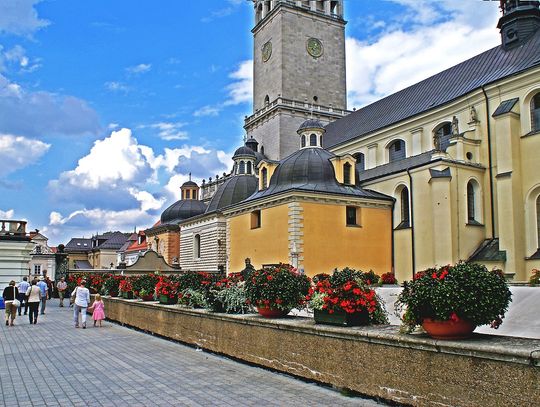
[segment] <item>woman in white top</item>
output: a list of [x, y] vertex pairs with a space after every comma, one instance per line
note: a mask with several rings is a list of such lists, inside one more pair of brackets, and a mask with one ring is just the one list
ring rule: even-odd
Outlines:
[[90, 299], [90, 293], [86, 287], [86, 281], [82, 280], [79, 286], [73, 291], [72, 295], [75, 299], [74, 304], [74, 320], [75, 328], [79, 328], [79, 313], [81, 314], [82, 324], [82, 328], [86, 330], [86, 325], [87, 309], [89, 305]]
[[37, 285], [37, 280], [34, 279], [26, 292], [27, 302], [29, 306], [29, 318], [30, 324], [37, 324], [38, 313], [39, 305], [41, 301], [42, 293], [41, 295], [41, 290]]

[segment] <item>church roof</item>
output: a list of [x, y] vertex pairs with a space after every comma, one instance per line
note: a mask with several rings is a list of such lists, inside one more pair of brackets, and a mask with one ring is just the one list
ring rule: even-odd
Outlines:
[[170, 206], [162, 213], [161, 218], [161, 224], [177, 224], [184, 220], [204, 213], [206, 209], [206, 205], [201, 201], [193, 199], [187, 199], [183, 200], [179, 200]]
[[248, 201], [272, 195], [294, 190], [298, 191], [315, 192], [330, 194], [346, 195], [372, 199], [378, 199], [391, 200], [393, 199], [383, 194], [361, 188], [357, 186], [340, 184], [336, 179], [334, 167], [330, 161], [335, 155], [321, 148], [305, 148], [297, 151], [281, 161], [272, 176], [268, 188], [257, 192], [247, 199]]
[[325, 148], [330, 148], [353, 139], [362, 137], [393, 124], [438, 107], [450, 102], [483, 86], [520, 73], [533, 67], [540, 65], [540, 29], [522, 46], [506, 50], [502, 46], [498, 46], [422, 81], [373, 103], [327, 125], [324, 141]]
[[244, 200], [256, 191], [258, 186], [258, 181], [256, 177], [252, 175], [235, 175], [226, 180], [223, 184], [220, 185], [208, 205], [206, 213], [210, 213], [224, 208]]
[[233, 159], [237, 157], [244, 156], [256, 157], [255, 151], [250, 148], [246, 146], [241, 146], [234, 152]]

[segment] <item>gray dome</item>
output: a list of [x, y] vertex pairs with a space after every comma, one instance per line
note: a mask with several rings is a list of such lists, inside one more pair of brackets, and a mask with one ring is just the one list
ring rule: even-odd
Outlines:
[[206, 212], [212, 212], [223, 208], [242, 201], [254, 193], [258, 187], [258, 181], [256, 177], [252, 175], [237, 175], [231, 177], [222, 184], [217, 190], [209, 203]]
[[161, 218], [161, 224], [175, 224], [179, 223], [184, 220], [204, 213], [206, 209], [206, 205], [202, 202], [198, 200], [190, 199], [185, 200], [180, 200], [176, 202], [170, 206], [162, 213]]
[[302, 123], [297, 132], [299, 133], [307, 129], [319, 129], [324, 131], [325, 129], [324, 125], [319, 121], [315, 119], [309, 119]]
[[242, 156], [247, 156], [251, 157], [256, 158], [256, 155], [254, 151], [250, 148], [246, 146], [240, 146], [235, 152], [232, 158], [234, 159], [234, 158]]
[[246, 146], [250, 148], [254, 151], [257, 152], [258, 150], [258, 145], [259, 143], [252, 137], [250, 137], [245, 143]]

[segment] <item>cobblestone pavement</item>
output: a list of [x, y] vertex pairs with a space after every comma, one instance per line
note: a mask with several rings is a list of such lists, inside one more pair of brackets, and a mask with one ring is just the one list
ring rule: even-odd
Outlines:
[[14, 327], [0, 326], [0, 402], [5, 406], [294, 406], [363, 406], [370, 407], [383, 405], [370, 400], [346, 397], [333, 390], [287, 376], [244, 364], [222, 357], [106, 322], [102, 328], [93, 328], [90, 319], [88, 329], [75, 329], [72, 324], [72, 308], [58, 308], [58, 300], [48, 302], [46, 315], [40, 315], [37, 325], [30, 325], [26, 316], [17, 317]]

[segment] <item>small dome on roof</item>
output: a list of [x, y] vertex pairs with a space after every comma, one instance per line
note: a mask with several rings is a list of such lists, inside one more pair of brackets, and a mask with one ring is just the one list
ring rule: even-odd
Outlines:
[[198, 187], [198, 185], [194, 182], [190, 180], [182, 184], [181, 188], [188, 187]]
[[256, 156], [255, 151], [254, 151], [250, 148], [246, 146], [240, 146], [235, 152], [233, 156], [233, 159], [237, 157], [243, 156], [247, 156], [255, 158]]
[[305, 130], [310, 129], [319, 129], [325, 131], [325, 128], [323, 124], [319, 121], [315, 119], [308, 119], [300, 126], [297, 132], [300, 133]]
[[161, 218], [161, 224], [170, 224], [179, 223], [184, 220], [192, 217], [200, 215], [204, 213], [206, 209], [206, 205], [202, 202], [198, 200], [192, 199], [185, 200], [180, 200], [176, 202], [170, 206], [162, 213]]
[[246, 146], [250, 148], [254, 151], [257, 152], [258, 150], [258, 144], [257, 140], [252, 137], [250, 137], [245, 143]]
[[258, 185], [258, 181], [256, 177], [252, 175], [237, 175], [231, 177], [222, 184], [217, 190], [209, 203], [207, 212], [212, 212], [239, 202], [243, 201], [257, 190]]

